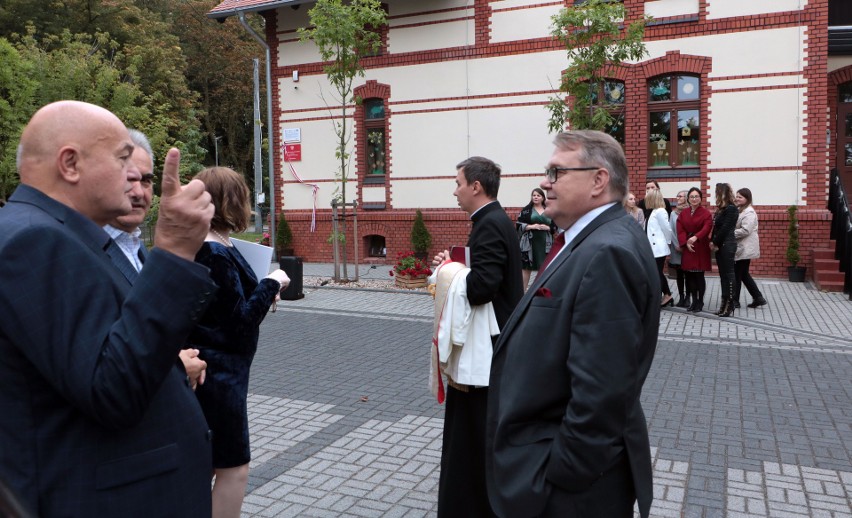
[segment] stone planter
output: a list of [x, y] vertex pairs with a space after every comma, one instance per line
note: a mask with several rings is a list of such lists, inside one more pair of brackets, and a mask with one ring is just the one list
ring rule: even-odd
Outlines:
[[402, 288], [411, 289], [419, 288], [427, 286], [427, 276], [418, 276], [414, 277], [406, 275], [400, 274], [395, 274], [394, 278], [395, 280], [395, 285]]

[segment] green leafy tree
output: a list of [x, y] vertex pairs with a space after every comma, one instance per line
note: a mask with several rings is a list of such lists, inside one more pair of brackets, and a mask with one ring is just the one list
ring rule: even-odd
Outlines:
[[35, 109], [35, 92], [37, 84], [32, 78], [32, 64], [21, 57], [20, 53], [5, 38], [0, 38], [0, 93], [0, 163], [0, 200], [6, 200], [18, 183], [18, 177], [16, 169], [16, 151], [22, 129]]
[[623, 3], [606, 0], [588, 0], [584, 3], [565, 8], [552, 17], [552, 35], [566, 46], [569, 64], [561, 78], [560, 91], [573, 97], [572, 105], [567, 105], [563, 97], [552, 96], [547, 106], [550, 116], [548, 127], [550, 132], [562, 132], [569, 124], [572, 129], [591, 129], [604, 130], [614, 122], [605, 102], [597, 93], [604, 78], [602, 74], [606, 65], [638, 60], [648, 54], [642, 41], [645, 25], [651, 20], [646, 16], [624, 27], [627, 11]]
[[[308, 13], [312, 26], [298, 30], [302, 41], [314, 41], [325, 64], [323, 69], [334, 90], [333, 95], [341, 115], [333, 121], [337, 142], [335, 156], [339, 161], [339, 167], [335, 174], [339, 182], [339, 199], [343, 204], [341, 219], [341, 234], [346, 235], [346, 187], [350, 154], [349, 146], [352, 130], [348, 122], [348, 109], [356, 100], [353, 96], [354, 79], [364, 76], [364, 70], [360, 62], [361, 58], [375, 53], [380, 47], [381, 41], [376, 29], [386, 24], [387, 17], [379, 0], [354, 0], [345, 3], [341, 0], [318, 0], [316, 4]], [[343, 250], [343, 278], [347, 278], [347, 263], [346, 246]]]
[[[0, 6], [0, 35], [9, 38], [21, 51], [37, 49], [43, 54], [39, 59], [56, 65], [55, 75], [39, 76], [40, 90], [48, 101], [57, 99], [56, 95], [100, 104], [113, 110], [130, 126], [137, 127], [148, 135], [155, 150], [164, 154], [166, 148], [175, 145], [182, 150], [181, 175], [187, 177], [197, 171], [206, 151], [200, 147], [198, 96], [188, 86], [186, 76], [186, 61], [178, 38], [181, 28], [173, 21], [175, 1], [93, 0], [5, 0]], [[92, 72], [92, 68], [98, 68], [100, 90], [81, 93], [79, 79]], [[79, 48], [88, 48], [98, 58], [88, 62], [88, 69], [80, 69]], [[62, 69], [60, 60], [70, 54], [74, 58]], [[72, 83], [70, 88], [62, 84], [63, 75], [69, 76]], [[125, 118], [131, 107], [138, 109], [132, 118]], [[98, 61], [108, 63], [108, 67], [93, 66]], [[121, 105], [128, 108], [121, 113], [116, 112]], [[112, 81], [113, 70], [117, 79]]]

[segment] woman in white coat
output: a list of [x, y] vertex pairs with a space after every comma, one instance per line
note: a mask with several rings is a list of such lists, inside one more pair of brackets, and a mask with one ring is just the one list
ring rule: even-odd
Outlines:
[[663, 271], [666, 258], [670, 253], [669, 243], [672, 242], [672, 235], [668, 213], [665, 208], [664, 200], [659, 190], [653, 190], [646, 195], [645, 204], [646, 209], [652, 209], [647, 219], [646, 233], [652, 248], [657, 264], [663, 297], [661, 301], [661, 306], [673, 306], [673, 297], [666, 277]]
[[735, 273], [734, 296], [735, 307], [739, 307], [741, 284], [745, 285], [753, 300], [747, 307], [754, 308], [768, 304], [749, 272], [750, 260], [759, 258], [760, 248], [758, 234], [758, 220], [757, 215], [752, 205], [752, 194], [749, 188], [743, 188], [736, 191], [735, 202], [739, 211], [739, 215], [734, 233], [737, 243], [737, 248], [735, 258]]

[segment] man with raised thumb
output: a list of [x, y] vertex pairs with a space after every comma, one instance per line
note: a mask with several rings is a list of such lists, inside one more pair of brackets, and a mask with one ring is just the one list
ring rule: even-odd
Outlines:
[[105, 109], [83, 102], [60, 101], [38, 109], [22, 132], [17, 157], [21, 183], [0, 213], [0, 336], [0, 475], [35, 516], [210, 516], [211, 437], [201, 410], [176, 357], [216, 290], [207, 269], [192, 261], [208, 230], [214, 209], [201, 181], [179, 186], [179, 151], [172, 149], [166, 159], [156, 242], [132, 288], [106, 254], [117, 245], [101, 227], [133, 209], [127, 193], [140, 178], [139, 169], [132, 166], [133, 143], [122, 121]]

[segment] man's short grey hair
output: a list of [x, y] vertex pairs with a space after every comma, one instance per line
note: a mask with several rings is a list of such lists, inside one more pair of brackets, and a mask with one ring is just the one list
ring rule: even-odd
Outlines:
[[579, 151], [579, 157], [583, 166], [598, 167], [606, 169], [610, 174], [609, 190], [613, 195], [613, 200], [622, 200], [627, 195], [629, 188], [629, 181], [625, 155], [621, 145], [612, 137], [604, 132], [592, 130], [576, 130], [559, 133], [553, 143], [561, 150]]
[[151, 162], [151, 170], [154, 171], [154, 154], [150, 143], [146, 135], [140, 131], [133, 129], [128, 129], [129, 134], [132, 141], [135, 146], [143, 149], [149, 155]]

